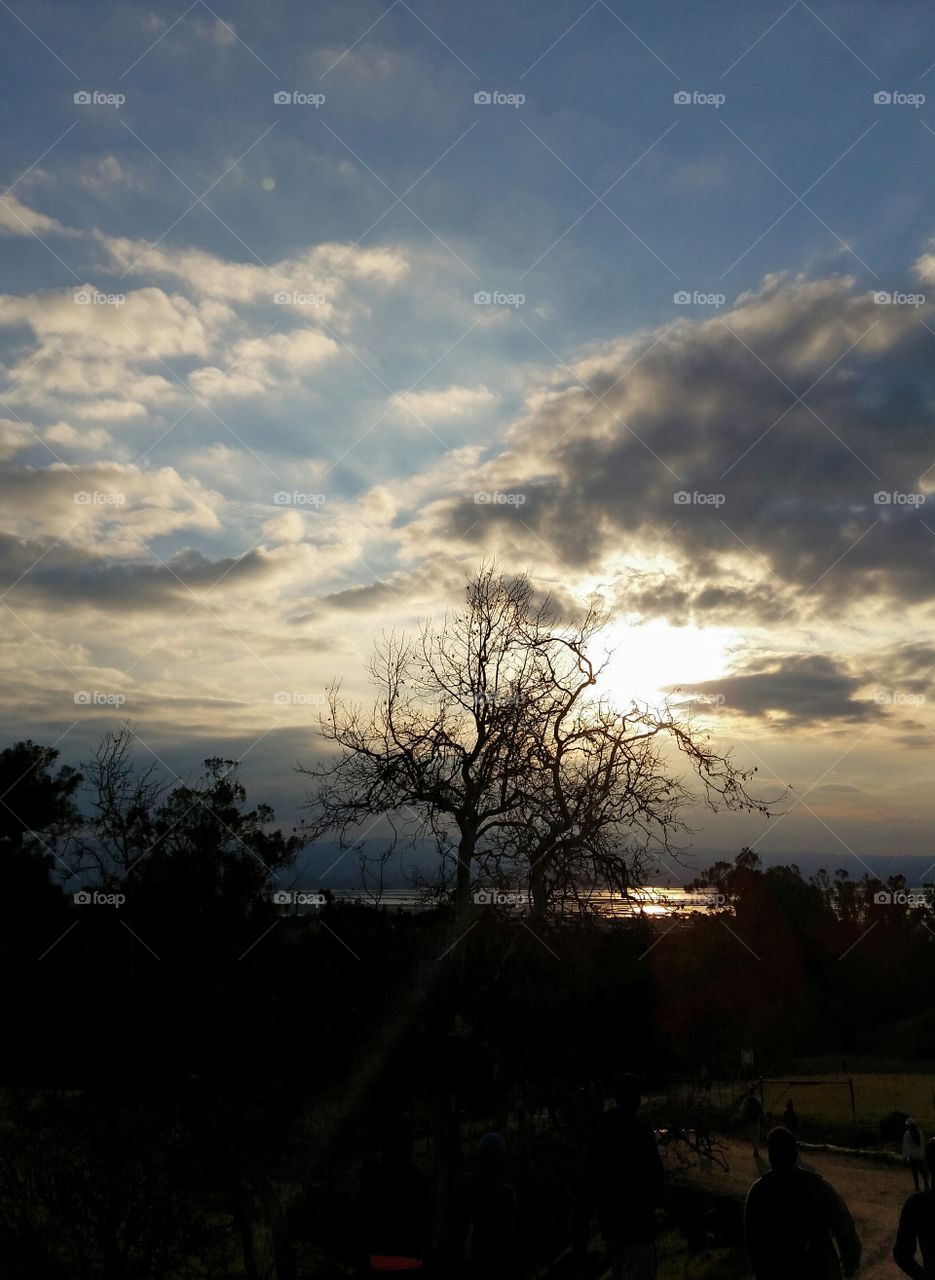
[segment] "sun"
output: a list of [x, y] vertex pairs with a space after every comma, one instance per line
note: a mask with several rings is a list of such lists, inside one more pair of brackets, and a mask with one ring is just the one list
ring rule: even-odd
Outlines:
[[738, 648], [739, 636], [733, 629], [715, 627], [701, 628], [690, 625], [676, 627], [662, 620], [656, 619], [644, 623], [620, 621], [610, 624], [604, 634], [607, 647], [613, 650], [596, 689], [597, 693], [609, 697], [620, 707], [634, 702], [659, 705], [674, 686], [714, 681], [728, 673], [731, 654]]

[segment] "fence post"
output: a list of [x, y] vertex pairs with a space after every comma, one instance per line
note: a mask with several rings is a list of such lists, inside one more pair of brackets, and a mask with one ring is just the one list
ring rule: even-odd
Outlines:
[[852, 1118], [856, 1120], [855, 1092], [854, 1087], [853, 1078], [849, 1078], [849, 1085], [850, 1097], [852, 1112]]

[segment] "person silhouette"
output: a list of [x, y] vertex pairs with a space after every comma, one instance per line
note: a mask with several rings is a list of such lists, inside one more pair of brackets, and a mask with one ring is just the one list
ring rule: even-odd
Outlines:
[[924, 1191], [929, 1191], [929, 1185], [928, 1170], [926, 1164], [926, 1146], [924, 1136], [913, 1118], [909, 1117], [906, 1121], [902, 1144], [902, 1155], [908, 1162], [912, 1172], [915, 1191], [920, 1191], [920, 1180]]
[[764, 1116], [764, 1111], [760, 1100], [757, 1096], [755, 1088], [751, 1086], [748, 1090], [741, 1104], [741, 1115], [747, 1139], [751, 1144], [754, 1158], [759, 1157], [759, 1147]]
[[784, 1110], [782, 1124], [794, 1136], [796, 1135], [799, 1121], [799, 1117], [794, 1107], [792, 1099], [789, 1099]]
[[[893, 1259], [902, 1272], [914, 1280], [926, 1280], [935, 1275], [935, 1195], [927, 1182], [925, 1191], [917, 1191], [906, 1200], [901, 1213], [893, 1253]], [[925, 1144], [925, 1158], [927, 1171], [935, 1180], [935, 1137]], [[921, 1255], [921, 1265], [915, 1258], [917, 1250]]]
[[854, 1276], [859, 1266], [862, 1250], [852, 1216], [837, 1191], [817, 1173], [797, 1167], [798, 1149], [794, 1136], [784, 1127], [771, 1129], [767, 1139], [767, 1150], [771, 1168], [751, 1186], [747, 1196], [744, 1214], [745, 1243], [756, 1280], [837, 1280]]
[[640, 1079], [628, 1074], [619, 1080], [615, 1092], [617, 1107], [600, 1115], [584, 1156], [573, 1215], [573, 1250], [579, 1266], [585, 1261], [592, 1210], [596, 1208], [600, 1230], [611, 1257], [614, 1280], [654, 1280], [657, 1272], [655, 1209], [664, 1203], [665, 1177], [652, 1126], [636, 1119], [642, 1097]]

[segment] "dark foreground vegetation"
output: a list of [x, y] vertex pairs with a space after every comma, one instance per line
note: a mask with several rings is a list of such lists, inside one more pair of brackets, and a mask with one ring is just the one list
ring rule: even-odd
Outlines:
[[[158, 1277], [351, 1275], [360, 1258], [358, 1194], [389, 1130], [404, 1130], [433, 1189], [440, 1250], [452, 1245], [443, 1227], [478, 1136], [493, 1126], [506, 1133], [520, 1205], [521, 1264], [530, 1275], [565, 1248], [577, 1150], [593, 1113], [623, 1067], [643, 1075], [657, 1128], [679, 1123], [676, 1083], [705, 1073], [721, 1080], [739, 1075], [741, 1048], [753, 1048], [760, 1073], [780, 1073], [795, 1056], [845, 1053], [935, 1059], [935, 1019], [922, 995], [935, 981], [935, 920], [930, 901], [899, 902], [905, 884], [822, 874], [807, 882], [794, 867], [762, 868], [749, 850], [698, 877], [724, 894], [724, 906], [680, 920], [534, 920], [478, 905], [466, 924], [453, 903], [414, 915], [330, 902], [308, 916], [284, 915], [270, 899], [271, 872], [286, 873], [302, 839], [276, 830], [269, 809], [249, 807], [234, 764], [212, 759], [198, 781], [171, 786], [136, 761], [126, 731], [108, 737], [81, 776], [57, 766], [55, 751], [22, 742], [0, 754], [4, 1042], [0, 1123], [0, 1242], [4, 1276], [154, 1280]], [[675, 1187], [669, 1213], [688, 1231], [695, 1211]], [[728, 1131], [737, 1117], [727, 1105], [709, 1121]], [[80, 868], [81, 892], [104, 901], [76, 902], [71, 868]], [[85, 818], [75, 802], [86, 788]]]

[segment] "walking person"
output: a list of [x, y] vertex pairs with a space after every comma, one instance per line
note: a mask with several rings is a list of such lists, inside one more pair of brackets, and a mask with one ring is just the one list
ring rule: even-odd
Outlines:
[[913, 1177], [915, 1191], [920, 1191], [920, 1180], [925, 1191], [929, 1191], [929, 1176], [926, 1161], [926, 1148], [925, 1137], [911, 1116], [906, 1121], [902, 1144], [902, 1155], [908, 1161]]
[[795, 1138], [788, 1130], [778, 1126], [770, 1132], [766, 1143], [771, 1169], [753, 1184], [747, 1196], [744, 1214], [745, 1243], [756, 1280], [839, 1280], [856, 1275], [861, 1256], [861, 1246], [851, 1214], [837, 1191], [817, 1173], [797, 1167], [798, 1150]]
[[[922, 1192], [916, 1191], [904, 1204], [900, 1218], [893, 1253], [894, 1261], [903, 1273], [913, 1280], [928, 1280], [935, 1275], [935, 1196], [926, 1181], [926, 1189]], [[935, 1178], [935, 1139], [930, 1139], [925, 1147], [926, 1171]], [[921, 1265], [916, 1259], [917, 1251], [921, 1256]]]
[[664, 1203], [665, 1177], [652, 1126], [636, 1118], [642, 1098], [639, 1078], [625, 1074], [615, 1088], [616, 1108], [608, 1111], [599, 1118], [583, 1158], [572, 1223], [574, 1253], [580, 1267], [585, 1261], [592, 1212], [596, 1209], [599, 1227], [611, 1259], [613, 1280], [655, 1280], [657, 1270], [655, 1209]]
[[743, 1099], [740, 1113], [747, 1139], [751, 1144], [754, 1158], [760, 1157], [759, 1147], [764, 1114], [762, 1104], [756, 1093], [755, 1089], [752, 1085]]
[[795, 1110], [792, 1099], [789, 1099], [783, 1112], [782, 1125], [795, 1137], [797, 1133], [799, 1118]]

